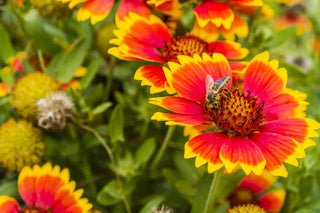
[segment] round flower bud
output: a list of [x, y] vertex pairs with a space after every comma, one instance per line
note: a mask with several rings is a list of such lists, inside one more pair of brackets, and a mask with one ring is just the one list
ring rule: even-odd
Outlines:
[[60, 85], [55, 79], [48, 75], [40, 72], [34, 72], [25, 75], [17, 81], [12, 90], [11, 96], [9, 99], [10, 104], [13, 106], [19, 115], [25, 118], [34, 118], [36, 114], [37, 104], [36, 104], [40, 99], [45, 97], [50, 92], [57, 91], [60, 89]]
[[40, 129], [34, 127], [32, 123], [25, 120], [16, 121], [13, 119], [9, 119], [0, 126], [0, 161], [1, 165], [11, 171], [19, 171], [25, 166], [31, 166], [40, 162], [41, 158], [44, 154], [45, 146], [44, 142], [42, 140], [42, 134]]

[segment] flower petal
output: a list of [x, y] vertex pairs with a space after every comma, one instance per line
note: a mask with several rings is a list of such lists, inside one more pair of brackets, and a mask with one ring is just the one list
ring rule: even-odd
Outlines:
[[286, 119], [281, 119], [269, 122], [263, 125], [263, 131], [271, 132], [279, 134], [288, 137], [292, 138], [301, 144], [303, 148], [307, 148], [307, 147], [315, 145], [315, 142], [309, 139], [308, 137], [319, 137], [318, 133], [313, 130], [320, 128], [320, 124], [317, 122], [311, 119], [289, 118], [284, 118]]
[[208, 162], [208, 172], [211, 173], [217, 170], [222, 167], [223, 167], [223, 163], [220, 158], [219, 155], [220, 149], [224, 142], [227, 138], [225, 135], [218, 132], [213, 132], [209, 133], [205, 133], [197, 136], [189, 140], [185, 145], [185, 149], [184, 158], [189, 158], [196, 157], [196, 167], [199, 167], [207, 162]]
[[84, 4], [79, 10], [77, 14], [77, 17], [78, 21], [84, 21], [90, 18], [91, 18], [91, 24], [95, 24], [98, 22], [103, 20], [107, 17], [111, 10], [113, 6], [114, 1], [112, 0], [89, 0], [84, 3]]
[[142, 80], [141, 84], [142, 86], [146, 85], [151, 86], [150, 88], [150, 92], [151, 94], [161, 92], [166, 90], [169, 94], [171, 94], [175, 92], [174, 90], [170, 88], [167, 82], [167, 80], [163, 70], [163, 67], [159, 65], [147, 65], [138, 69], [135, 74], [134, 77], [135, 80]]
[[166, 124], [167, 125], [198, 125], [202, 123], [210, 121], [209, 120], [209, 119], [205, 114], [203, 115], [192, 115], [184, 114], [170, 113], [166, 113], [156, 112], [151, 118], [152, 120], [163, 121], [167, 121]]
[[200, 27], [204, 27], [209, 22], [213, 23], [214, 24], [218, 27], [222, 25], [227, 29], [229, 29], [234, 18], [234, 15], [232, 10], [227, 6], [221, 3], [211, 0], [205, 0], [196, 7], [193, 11], [196, 17]]
[[151, 14], [151, 13], [148, 7], [143, 1], [139, 0], [123, 0], [120, 4], [117, 10], [116, 15], [116, 21], [117, 25], [120, 25], [122, 23], [118, 23], [125, 19], [123, 18], [129, 16], [129, 12], [135, 13], [143, 17], [149, 18]]
[[240, 17], [240, 16], [235, 14], [234, 19], [231, 25], [230, 29], [227, 29], [222, 26], [219, 29], [222, 35], [225, 39], [231, 40], [235, 40], [235, 35], [240, 38], [246, 37], [248, 34], [249, 30], [247, 22]]
[[0, 212], [3, 213], [18, 213], [20, 212], [20, 208], [18, 203], [15, 199], [8, 196], [0, 196]]
[[259, 101], [267, 103], [270, 99], [278, 95], [286, 85], [287, 81], [287, 74], [285, 69], [277, 69], [277, 65], [276, 61], [272, 61], [268, 64], [269, 56], [269, 52], [265, 52], [255, 56], [249, 64], [245, 74], [244, 81], [244, 91], [247, 92], [249, 91], [252, 96], [257, 96]]
[[251, 172], [253, 172], [258, 175], [261, 174], [266, 164], [266, 160], [264, 158], [263, 154], [260, 149], [256, 146], [254, 142], [247, 138], [240, 136], [232, 136], [234, 137], [226, 138], [222, 146], [220, 153], [220, 157], [224, 164], [228, 173], [232, 172], [237, 165], [239, 164], [243, 170], [247, 175]]
[[51, 208], [51, 212], [54, 213], [89, 213], [89, 211], [92, 207], [92, 206], [88, 201], [86, 198], [81, 198], [83, 192], [82, 188], [75, 191], [75, 183], [76, 182], [72, 181], [60, 188], [55, 197], [55, 199]]
[[269, 188], [272, 184], [276, 182], [277, 178], [276, 178], [268, 173], [266, 172], [264, 172], [260, 175], [250, 174], [244, 177], [241, 181], [238, 186], [238, 188], [246, 188], [253, 192], [254, 194], [258, 194], [264, 191]]
[[245, 57], [246, 57], [249, 52], [249, 50], [245, 48], [241, 48], [241, 44], [233, 41], [228, 40], [224, 41], [220, 40], [222, 41], [217, 41], [210, 43], [210, 47], [211, 45], [213, 49], [213, 52], [222, 54], [223, 55], [228, 59], [241, 59]]
[[117, 24], [118, 30], [115, 30], [114, 33], [117, 38], [110, 40], [110, 43], [118, 45], [118, 47], [113, 47], [108, 50], [108, 53], [125, 60], [143, 60], [159, 62], [165, 62], [160, 52], [157, 48], [164, 48], [166, 44], [171, 42], [171, 36], [167, 27], [158, 17], [151, 15], [148, 19], [137, 14], [133, 13], [129, 13], [129, 17], [125, 17], [123, 22], [122, 20], [120, 24]]
[[[278, 169], [283, 161], [284, 162], [297, 166], [298, 162], [295, 158], [303, 158], [305, 155], [303, 147], [297, 142], [293, 139], [286, 136], [270, 132], [261, 132], [257, 133], [250, 137], [256, 144], [261, 150], [267, 162], [266, 170], [271, 170]], [[282, 174], [285, 175], [287, 174]]]
[[156, 10], [161, 12], [167, 15], [171, 16], [180, 17], [183, 15], [183, 12], [184, 11], [180, 10], [182, 6], [178, 0], [161, 0], [163, 1], [155, 0], [147, 0], [147, 4]]
[[151, 98], [149, 99], [149, 103], [160, 106], [171, 111], [182, 114], [197, 115], [201, 115], [206, 114], [206, 110], [204, 106], [197, 103], [181, 97], [159, 97], [155, 98]]
[[273, 190], [269, 192], [268, 192], [261, 197], [258, 201], [258, 205], [268, 212], [279, 212], [281, 209], [284, 203], [285, 195], [285, 191], [283, 190]]
[[[230, 67], [227, 60], [222, 54], [214, 53], [211, 58], [208, 54], [203, 54], [201, 58], [195, 54], [193, 58], [185, 56], [178, 56], [178, 60], [182, 64], [180, 65], [176, 63], [170, 62], [168, 64], [171, 70], [171, 76], [167, 77], [169, 83], [173, 89], [183, 97], [196, 102], [202, 103], [206, 103], [206, 84], [205, 80], [207, 75], [210, 74], [214, 81], [220, 78], [232, 75]], [[227, 87], [230, 87], [230, 83]]]
[[41, 168], [36, 164], [32, 169], [29, 167], [24, 167], [22, 171], [20, 172], [18, 182], [18, 186], [20, 194], [25, 203], [29, 205], [36, 206], [46, 209], [50, 208], [54, 200], [55, 195], [59, 188], [69, 181], [69, 172], [65, 169], [61, 171], [59, 166], [52, 167], [51, 164], [47, 163]]

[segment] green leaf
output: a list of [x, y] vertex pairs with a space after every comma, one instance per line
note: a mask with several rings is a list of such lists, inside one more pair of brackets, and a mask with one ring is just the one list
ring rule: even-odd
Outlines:
[[113, 111], [110, 118], [109, 125], [109, 133], [111, 141], [114, 143], [118, 141], [124, 142], [124, 136], [123, 132], [124, 124], [124, 119], [123, 110], [121, 105], [117, 105]]
[[284, 61], [280, 61], [279, 63], [279, 67], [283, 67], [287, 69], [288, 73], [289, 76], [294, 77], [295, 77], [301, 80], [302, 77], [302, 79], [305, 78], [307, 75], [307, 73], [303, 72], [298, 66], [291, 64], [287, 63]]
[[12, 46], [11, 42], [7, 33], [1, 24], [0, 25], [0, 56], [5, 63], [7, 63], [9, 58], [13, 56], [14, 56], [14, 50]]
[[13, 75], [11, 74], [13, 73], [4, 73], [2, 69], [0, 69], [0, 79], [5, 83], [10, 86], [13, 86], [14, 82], [15, 84], [15, 79]]
[[49, 65], [47, 68], [47, 73], [52, 75], [61, 83], [66, 83], [70, 81], [73, 77], [75, 73], [82, 63], [89, 47], [89, 43], [84, 40], [85, 39], [80, 39], [72, 45], [71, 50], [65, 51], [65, 50], [57, 55]]
[[43, 18], [37, 13], [33, 11], [33, 12], [29, 13], [27, 18], [25, 18], [26, 22], [26, 27], [35, 44], [44, 54], [51, 55], [55, 55], [60, 49], [60, 48], [55, 41], [56, 40], [58, 39], [65, 40], [67, 39], [65, 33], [60, 29], [52, 23], [51, 23], [47, 20]]
[[99, 105], [92, 110], [92, 114], [95, 115], [102, 113], [108, 109], [112, 106], [112, 102], [107, 102], [103, 103]]
[[268, 43], [267, 42], [267, 46], [271, 48], [274, 47], [278, 47], [288, 41], [288, 38], [291, 38], [293, 34], [294, 36], [296, 31], [296, 26], [292, 26], [287, 28], [286, 28], [279, 31], [275, 33], [272, 40]]
[[208, 191], [210, 188], [212, 180], [212, 175], [205, 175], [201, 181], [199, 182], [196, 193], [195, 199], [192, 206], [191, 213], [195, 213], [204, 212], [204, 208], [206, 203], [206, 200], [208, 195]]
[[154, 211], [165, 199], [165, 197], [163, 196], [158, 195], [158, 196], [153, 197], [148, 203], [144, 205], [144, 206], [140, 211], [139, 213], [149, 213]]
[[12, 181], [3, 183], [0, 187], [0, 195], [5, 195], [13, 197], [18, 197], [19, 195], [17, 184], [17, 181], [16, 180]]
[[139, 165], [144, 167], [145, 165], [148, 161], [154, 152], [156, 147], [156, 143], [154, 138], [151, 138], [147, 140], [141, 145], [140, 145], [139, 149], [136, 151], [135, 156], [136, 161]]
[[299, 202], [302, 203], [310, 196], [313, 189], [314, 184], [315, 180], [314, 176], [306, 176], [308, 177], [303, 177], [300, 182], [299, 187], [299, 198], [300, 196]]
[[82, 86], [82, 88], [87, 88], [92, 81], [96, 74], [98, 70], [99, 65], [98, 62], [94, 61], [92, 61], [89, 65], [87, 69], [86, 75], [85, 76], [81, 78], [80, 83]]
[[115, 205], [116, 204], [122, 200], [122, 197], [120, 188], [116, 180], [113, 180], [111, 181], [103, 187], [103, 189], [98, 193], [97, 200], [100, 204], [107, 206]]

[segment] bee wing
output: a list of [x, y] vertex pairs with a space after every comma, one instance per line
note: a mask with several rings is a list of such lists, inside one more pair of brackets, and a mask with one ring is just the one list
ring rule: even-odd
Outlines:
[[208, 93], [209, 88], [210, 90], [214, 84], [214, 81], [212, 77], [208, 74], [206, 77], [206, 90]]

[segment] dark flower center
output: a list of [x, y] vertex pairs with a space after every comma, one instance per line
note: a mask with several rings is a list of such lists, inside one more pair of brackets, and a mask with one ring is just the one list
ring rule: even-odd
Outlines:
[[234, 208], [232, 207], [248, 204], [255, 204], [256, 202], [255, 196], [254, 195], [252, 191], [246, 188], [237, 188], [228, 198], [231, 208]]
[[192, 56], [196, 53], [200, 55], [205, 52], [209, 54], [211, 54], [212, 51], [207, 47], [209, 47], [208, 43], [194, 36], [190, 35], [185, 35], [187, 36], [181, 36], [174, 38], [173, 39], [171, 43], [167, 43], [165, 48], [161, 50], [164, 52], [162, 54], [165, 60], [168, 61], [178, 62], [177, 57], [179, 55], [183, 55]]
[[229, 133], [234, 134], [240, 135], [247, 136], [251, 134], [260, 130], [261, 125], [264, 121], [263, 104], [258, 104], [257, 99], [249, 94], [246, 95], [240, 92], [236, 89], [231, 91], [228, 97], [221, 95], [218, 106], [216, 108], [208, 110], [208, 113], [212, 120], [218, 128]]
[[40, 208], [40, 207], [39, 207], [30, 206], [26, 207], [19, 212], [20, 213], [47, 213], [47, 211]]

